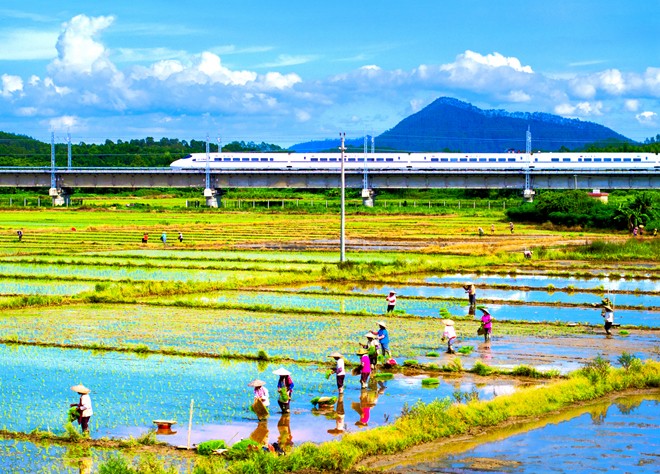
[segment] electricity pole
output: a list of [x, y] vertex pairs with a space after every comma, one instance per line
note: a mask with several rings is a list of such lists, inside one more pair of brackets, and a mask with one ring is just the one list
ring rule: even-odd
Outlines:
[[340, 159], [341, 161], [341, 213], [340, 236], [340, 263], [345, 262], [345, 171], [344, 167], [345, 137], [345, 133], [340, 133], [341, 143], [340, 149], [341, 155]]

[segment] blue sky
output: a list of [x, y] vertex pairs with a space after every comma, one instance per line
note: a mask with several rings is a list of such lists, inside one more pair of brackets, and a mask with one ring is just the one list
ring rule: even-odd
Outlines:
[[487, 109], [552, 113], [601, 123], [637, 141], [660, 133], [660, 0], [423, 0], [411, 1], [375, 0], [322, 2], [305, 1], [191, 0], [184, 2], [144, 0], [101, 2], [78, 1], [6, 0], [0, 8], [0, 130], [48, 140], [52, 130], [60, 141], [69, 131], [75, 143], [148, 137], [191, 139], [254, 140], [286, 145], [314, 139], [333, 138], [342, 130], [350, 137], [381, 133], [439, 97], [450, 96]]

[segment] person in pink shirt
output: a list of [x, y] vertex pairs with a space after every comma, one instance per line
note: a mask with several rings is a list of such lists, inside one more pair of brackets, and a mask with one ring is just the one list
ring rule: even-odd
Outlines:
[[390, 291], [389, 295], [386, 297], [387, 305], [387, 312], [391, 312], [394, 311], [396, 304], [396, 294], [394, 291]]
[[371, 362], [367, 350], [360, 350], [356, 355], [360, 356], [361, 366], [360, 372], [361, 376], [361, 388], [363, 389], [367, 388], [367, 383], [371, 373]]

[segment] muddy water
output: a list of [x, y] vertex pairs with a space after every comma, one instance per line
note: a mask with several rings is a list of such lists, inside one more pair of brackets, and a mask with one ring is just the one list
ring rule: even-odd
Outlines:
[[[618, 399], [614, 402], [595, 403], [532, 425], [522, 425], [488, 435], [445, 445], [436, 450], [430, 449], [425, 453], [398, 460], [398, 465], [387, 472], [432, 473], [437, 472], [450, 473], [491, 472], [516, 473], [563, 472], [615, 472], [656, 473], [660, 471], [660, 394], [643, 396], [631, 396]], [[423, 458], [432, 460], [418, 463]]]
[[[68, 388], [80, 382], [91, 388], [94, 413], [89, 426], [93, 437], [118, 437], [137, 436], [154, 427], [152, 421], [156, 419], [170, 419], [179, 421], [174, 427], [176, 434], [158, 436], [163, 441], [177, 445], [186, 443], [190, 400], [195, 399], [191, 441], [197, 443], [210, 439], [236, 440], [249, 436], [256, 430], [272, 442], [284, 431], [290, 432], [295, 443], [310, 441], [318, 442], [332, 439], [337, 423], [337, 413], [344, 411], [345, 433], [393, 422], [399, 415], [405, 404], [412, 405], [418, 401], [429, 402], [438, 398], [452, 397], [455, 391], [476, 392], [481, 400], [513, 391], [518, 382], [512, 379], [488, 380], [469, 375], [461, 377], [443, 376], [440, 384], [428, 389], [422, 387], [422, 377], [397, 375], [391, 380], [378, 383], [374, 380], [367, 390], [361, 391], [358, 378], [348, 374], [342, 407], [334, 405], [321, 412], [312, 409], [311, 398], [338, 394], [334, 378], [325, 379], [324, 368], [307, 365], [287, 364], [296, 383], [290, 417], [280, 417], [276, 396], [276, 377], [272, 373], [277, 367], [273, 365], [243, 362], [230, 363], [200, 358], [152, 356], [146, 358], [131, 354], [109, 353], [95, 354], [89, 351], [0, 345], [0, 372], [2, 376], [1, 404], [3, 412], [0, 427], [11, 431], [28, 432], [38, 428], [62, 433], [68, 405], [77, 401], [77, 396]], [[271, 393], [271, 416], [265, 426], [259, 426], [249, 407], [253, 398], [252, 389], [246, 385], [255, 378], [265, 380]]]

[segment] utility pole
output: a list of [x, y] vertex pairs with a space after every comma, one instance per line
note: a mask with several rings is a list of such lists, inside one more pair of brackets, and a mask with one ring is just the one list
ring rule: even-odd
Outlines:
[[71, 141], [71, 137], [70, 133], [67, 133], [67, 165], [69, 170], [71, 169], [72, 165]]
[[340, 133], [341, 143], [340, 149], [341, 155], [340, 154], [341, 166], [341, 213], [340, 236], [340, 263], [345, 263], [345, 170], [344, 166], [345, 138], [345, 133]]

